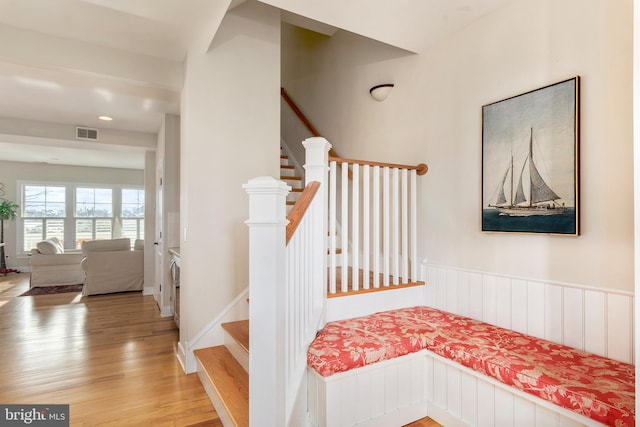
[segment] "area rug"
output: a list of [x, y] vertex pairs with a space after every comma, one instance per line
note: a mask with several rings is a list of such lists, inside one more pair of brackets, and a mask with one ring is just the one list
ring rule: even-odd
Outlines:
[[81, 292], [83, 287], [82, 283], [75, 285], [66, 285], [54, 286], [36, 287], [32, 288], [25, 292], [18, 296], [26, 296], [47, 295], [64, 293], [77, 292]]

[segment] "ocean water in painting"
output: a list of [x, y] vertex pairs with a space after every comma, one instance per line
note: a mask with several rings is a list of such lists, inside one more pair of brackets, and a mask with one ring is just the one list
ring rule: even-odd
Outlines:
[[576, 213], [574, 208], [569, 208], [566, 213], [553, 215], [512, 216], [504, 215], [500, 215], [496, 209], [483, 209], [482, 220], [482, 231], [514, 232], [533, 233], [548, 234], [546, 233], [559, 234], [567, 234], [572, 235], [576, 234]]

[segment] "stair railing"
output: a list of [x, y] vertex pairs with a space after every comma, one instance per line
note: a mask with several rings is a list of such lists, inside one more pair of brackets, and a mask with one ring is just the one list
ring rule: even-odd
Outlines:
[[302, 426], [307, 412], [306, 354], [308, 346], [324, 323], [327, 275], [326, 262], [327, 183], [329, 143], [323, 138], [309, 138], [304, 143], [307, 158], [305, 166], [308, 185], [287, 219], [286, 214], [286, 197], [290, 188], [283, 182], [270, 177], [261, 177], [250, 180], [244, 187], [249, 196], [249, 254], [250, 336], [251, 350], [249, 354], [250, 426]]
[[[329, 248], [329, 296], [364, 290], [418, 282], [417, 235], [417, 176], [425, 174], [428, 169], [426, 163], [414, 166], [356, 160], [331, 157], [329, 179]], [[352, 179], [348, 179], [347, 170], [352, 172]], [[337, 167], [341, 167], [341, 174], [337, 173]]]
[[[249, 380], [250, 426], [302, 426], [307, 413], [307, 348], [325, 321], [328, 282], [330, 294], [337, 294], [337, 273], [340, 268], [341, 293], [352, 289], [384, 287], [417, 281], [418, 271], [417, 252], [417, 176], [426, 173], [426, 165], [411, 166], [336, 158], [329, 158], [330, 145], [323, 137], [311, 137], [303, 142], [306, 152], [306, 189], [290, 213], [286, 218], [286, 198], [291, 188], [271, 176], [251, 179], [244, 187], [249, 196], [249, 265], [250, 327]], [[338, 264], [336, 238], [338, 222], [343, 227], [340, 231], [343, 251]], [[337, 171], [338, 164], [342, 167], [340, 186]], [[351, 288], [348, 284], [347, 270], [351, 270]], [[353, 170], [353, 180], [348, 177], [348, 169]], [[374, 272], [360, 274], [361, 269]]]

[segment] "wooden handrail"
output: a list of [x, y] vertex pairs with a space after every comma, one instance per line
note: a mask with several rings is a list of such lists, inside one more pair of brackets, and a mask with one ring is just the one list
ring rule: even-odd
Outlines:
[[362, 165], [376, 166], [393, 168], [413, 170], [417, 170], [417, 175], [423, 175], [427, 173], [428, 167], [425, 163], [421, 163], [415, 166], [389, 163], [369, 161], [360, 160], [348, 159], [337, 157], [329, 157], [329, 161], [336, 161], [338, 164], [343, 162]]
[[286, 227], [286, 246], [288, 244], [300, 224], [316, 193], [321, 184], [317, 181], [311, 181], [305, 188], [299, 197], [292, 209], [287, 216], [289, 223]]
[[[309, 131], [314, 137], [318, 137], [322, 135], [318, 131], [299, 108], [288, 94], [285, 89], [281, 86], [281, 96]], [[337, 157], [339, 155], [334, 151], [332, 147], [329, 152], [329, 156], [333, 156]]]

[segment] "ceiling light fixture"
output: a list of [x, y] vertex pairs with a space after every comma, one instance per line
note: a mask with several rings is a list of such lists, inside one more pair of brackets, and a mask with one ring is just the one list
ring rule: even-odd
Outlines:
[[98, 119], [105, 121], [112, 121], [113, 119], [112, 117], [101, 115], [102, 116], [98, 116]]
[[380, 102], [384, 101], [387, 98], [394, 86], [394, 84], [390, 83], [381, 84], [374, 86], [370, 89], [370, 94], [373, 99]]

